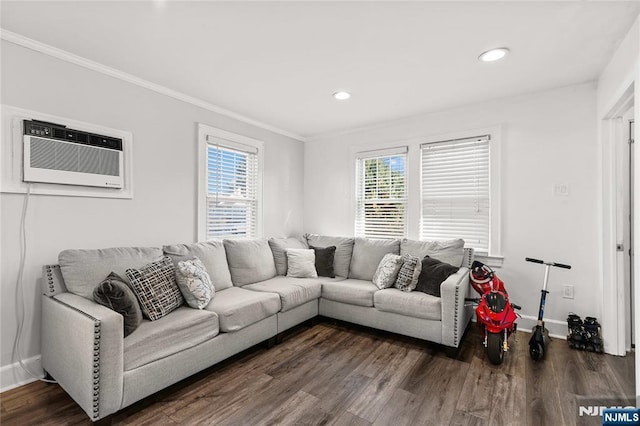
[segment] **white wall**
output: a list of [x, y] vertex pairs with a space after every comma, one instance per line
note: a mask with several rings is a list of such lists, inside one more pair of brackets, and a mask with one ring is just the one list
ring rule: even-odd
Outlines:
[[[28, 220], [28, 253], [24, 283], [27, 309], [24, 341], [25, 357], [39, 355], [40, 291], [36, 283], [41, 274], [42, 264], [57, 263], [57, 254], [65, 248], [92, 248], [139, 245], [158, 246], [169, 243], [194, 241], [196, 233], [196, 174], [197, 122], [265, 141], [264, 200], [264, 235], [281, 236], [302, 232], [303, 146], [301, 142], [249, 125], [104, 75], [3, 41], [2, 46], [2, 103], [37, 111], [133, 132], [134, 166], [134, 198], [130, 200], [45, 196], [33, 196], [30, 202]], [[8, 372], [16, 329], [15, 286], [19, 260], [19, 222], [24, 195], [1, 193], [1, 275], [0, 294], [1, 312], [0, 365], [4, 374]], [[11, 380], [10, 376], [3, 374], [2, 381]]]
[[[536, 318], [544, 268], [524, 261], [525, 256], [571, 264], [574, 268], [569, 271], [554, 268], [550, 280], [550, 291], [545, 316], [551, 331], [560, 335], [566, 334], [565, 318], [570, 310], [579, 314], [600, 316], [601, 308], [597, 291], [599, 287], [599, 258], [598, 147], [596, 133], [596, 92], [594, 84], [590, 83], [520, 97], [498, 100], [448, 111], [428, 114], [346, 134], [317, 138], [305, 144], [305, 181], [304, 222], [306, 231], [325, 234], [353, 235], [352, 211], [354, 166], [351, 155], [356, 146], [377, 145], [427, 137], [495, 126], [501, 126], [502, 152], [502, 211], [501, 244], [504, 263], [499, 272], [515, 302], [523, 306], [522, 314]], [[552, 192], [553, 183], [568, 183], [570, 188], [570, 197], [553, 197]], [[562, 284], [575, 285], [575, 299], [562, 299]], [[521, 327], [532, 325], [532, 321], [520, 320]], [[416, 171], [408, 177], [418, 179]]]

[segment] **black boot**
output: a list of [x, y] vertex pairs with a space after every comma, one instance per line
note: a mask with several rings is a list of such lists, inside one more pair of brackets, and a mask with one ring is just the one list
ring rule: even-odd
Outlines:
[[567, 320], [568, 328], [567, 342], [568, 342], [570, 348], [573, 348], [583, 350], [586, 348], [586, 338], [582, 319], [577, 315], [573, 313], [569, 313]]
[[592, 351], [600, 353], [604, 351], [603, 345], [603, 341], [601, 335], [601, 329], [600, 325], [595, 317], [586, 317], [584, 321], [583, 326], [587, 339], [587, 348]]

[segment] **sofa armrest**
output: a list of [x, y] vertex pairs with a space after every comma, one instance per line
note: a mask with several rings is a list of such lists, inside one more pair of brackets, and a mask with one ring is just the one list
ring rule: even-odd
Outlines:
[[441, 285], [442, 330], [442, 343], [447, 346], [458, 347], [465, 330], [471, 317], [472, 310], [471, 307], [465, 307], [465, 298], [469, 297], [469, 269], [465, 267], [461, 267], [458, 272], [448, 277]]
[[94, 302], [71, 293], [61, 293], [52, 297], [42, 296], [42, 331], [41, 344], [43, 368], [54, 377], [65, 391], [74, 399], [93, 421], [97, 420], [117, 411], [121, 406], [123, 390], [123, 317], [119, 314]]

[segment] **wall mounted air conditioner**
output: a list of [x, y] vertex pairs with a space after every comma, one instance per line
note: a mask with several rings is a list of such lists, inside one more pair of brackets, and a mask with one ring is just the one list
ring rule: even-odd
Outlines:
[[35, 182], [123, 189], [124, 182], [123, 174], [123, 139], [76, 130], [70, 129], [63, 125], [34, 120], [23, 120], [24, 159], [23, 178], [24, 182]]

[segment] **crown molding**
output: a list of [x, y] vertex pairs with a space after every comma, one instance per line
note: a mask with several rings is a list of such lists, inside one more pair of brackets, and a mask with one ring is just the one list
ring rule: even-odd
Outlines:
[[200, 99], [149, 81], [72, 53], [24, 36], [17, 33], [0, 28], [0, 38], [6, 41], [44, 54], [118, 79], [201, 108], [257, 127], [275, 133], [304, 142], [305, 138], [300, 135], [281, 129], [234, 112]]

